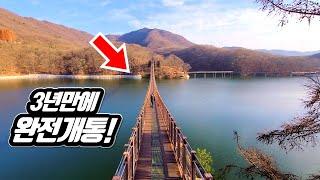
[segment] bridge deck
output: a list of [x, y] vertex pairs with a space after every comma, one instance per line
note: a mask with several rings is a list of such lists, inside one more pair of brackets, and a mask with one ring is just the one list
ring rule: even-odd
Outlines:
[[[210, 180], [214, 179], [211, 174], [207, 173], [196, 156], [195, 152], [187, 141], [184, 135], [164, 103], [157, 88], [154, 72], [154, 62], [152, 62], [151, 66], [149, 86], [142, 107], [138, 116], [136, 124], [132, 130], [132, 132], [116, 172], [113, 180], [153, 179], [169, 179], [167, 180], [184, 179], [193, 180], [195, 179]], [[151, 107], [151, 99], [154, 99], [154, 107]]]
[[180, 173], [178, 167], [171, 144], [168, 137], [164, 123], [159, 115], [157, 115], [155, 108], [152, 108], [150, 102], [145, 105], [147, 106], [145, 114], [144, 123], [144, 127], [142, 131], [142, 140], [141, 149], [139, 153], [139, 157], [136, 171], [134, 179], [180, 179]]

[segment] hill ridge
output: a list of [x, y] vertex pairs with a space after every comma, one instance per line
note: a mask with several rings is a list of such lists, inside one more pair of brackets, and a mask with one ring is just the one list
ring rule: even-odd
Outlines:
[[174, 50], [183, 49], [191, 46], [195, 44], [191, 42], [182, 36], [165, 30], [154, 28], [143, 28], [118, 36], [116, 39], [119, 41], [132, 44], [138, 44], [142, 46], [146, 47], [156, 52], [161, 53]]
[[74, 28], [68, 27], [64, 25], [54, 23], [44, 20], [39, 20], [32, 17], [24, 17], [19, 15], [15, 13], [2, 8], [0, 8], [0, 28], [7, 28], [15, 32], [17, 36], [17, 40], [26, 42], [31, 41], [36, 41], [40, 42], [43, 41], [50, 41], [57, 44], [62, 45], [67, 45], [76, 44], [80, 46], [88, 46], [88, 41], [91, 39], [92, 35], [84, 31], [81, 31]]

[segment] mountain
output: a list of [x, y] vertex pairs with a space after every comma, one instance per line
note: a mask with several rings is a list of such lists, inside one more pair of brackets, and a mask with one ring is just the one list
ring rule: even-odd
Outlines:
[[[115, 44], [118, 48], [122, 42], [126, 42], [128, 53], [131, 72], [134, 74], [141, 74], [143, 75], [149, 71], [149, 63], [150, 59], [154, 59], [159, 62], [160, 67], [158, 76], [170, 78], [181, 77], [191, 66], [192, 70], [231, 70], [246, 76], [256, 72], [262, 72], [270, 74], [278, 74], [287, 75], [294, 71], [314, 71], [319, 69], [320, 65], [319, 54], [313, 56], [299, 57], [290, 57], [276, 56], [268, 53], [237, 47], [221, 48], [205, 45], [197, 45], [178, 35], [165, 30], [144, 28], [139, 30], [130, 32], [121, 36], [113, 35], [108, 36]], [[4, 9], [0, 9], [0, 74], [10, 75], [17, 74], [32, 74], [37, 73], [60, 74], [111, 74], [115, 72], [100, 69], [100, 65], [104, 60], [93, 48], [89, 47], [88, 42], [92, 36], [88, 33], [71, 28], [46, 21], [42, 21], [32, 18], [20, 16]]]
[[270, 50], [262, 49], [258, 49], [257, 51], [268, 53], [275, 55], [284, 56], [309, 56], [315, 54], [320, 53], [320, 50], [316, 51], [292, 51], [282, 50], [274, 49]]
[[71, 46], [78, 45], [83, 47], [88, 45], [88, 41], [92, 38], [91, 34], [61, 25], [56, 24], [46, 21], [40, 21], [36, 19], [29, 17], [23, 17], [16, 14], [8, 11], [0, 7], [0, 29], [8, 29], [14, 32], [17, 36], [17, 41], [24, 43], [37, 43], [43, 44], [47, 46], [46, 44], [53, 44], [57, 46], [69, 47]]
[[[72, 75], [81, 74], [113, 74], [117, 72], [100, 69], [100, 66], [104, 60], [88, 43], [92, 36], [91, 34], [71, 28], [46, 21], [41, 21], [33, 18], [20, 16], [4, 9], [0, 9], [0, 75], [39, 74], [39, 73], [52, 74], [68, 74]], [[149, 71], [149, 63], [150, 59], [156, 59], [161, 62], [162, 66], [156, 74], [161, 77], [172, 78], [184, 76], [184, 72], [188, 70], [189, 66], [184, 63], [181, 59], [173, 55], [165, 57], [154, 52], [149, 48], [143, 47], [137, 44], [127, 44], [127, 49], [130, 69], [133, 74], [139, 74], [143, 75]], [[110, 38], [118, 48], [121, 43], [116, 41], [120, 36], [111, 36]], [[154, 35], [150, 35], [150, 39], [153, 39]]]
[[[144, 47], [146, 47], [154, 51], [154, 52], [158, 52], [160, 53], [175, 50], [187, 48], [195, 44], [189, 41], [185, 38], [179, 35], [172, 33], [171, 32], [159, 29], [154, 29], [144, 28], [138, 30], [127, 33], [122, 35], [117, 38], [118, 41], [124, 42], [132, 44], [138, 44]], [[112, 36], [113, 38], [116, 36]]]
[[242, 47], [234, 46], [230, 46], [232, 47], [222, 47], [222, 48], [230, 50], [233, 50], [242, 49]]
[[88, 47], [88, 41], [93, 36], [88, 33], [46, 21], [42, 21], [29, 17], [23, 17], [4, 9], [0, 8], [0, 30], [1, 34], [0, 47], [0, 74], [18, 74], [41, 73], [50, 73], [55, 74], [62, 73], [62, 69], [61, 62], [57, 62], [56, 60], [68, 51], [79, 49], [86, 47]]
[[279, 75], [288, 75], [292, 72], [299, 71], [314, 71], [319, 69], [320, 65], [320, 61], [314, 58], [304, 57], [289, 57], [277, 56], [266, 53], [261, 52], [247, 49], [243, 48], [234, 48], [230, 49], [226, 48], [218, 48], [213, 46], [203, 45], [197, 45], [184, 49], [172, 52], [191, 66], [191, 71], [199, 71], [203, 70], [214, 71], [230, 70], [239, 73], [243, 76], [249, 76], [254, 73], [260, 72], [265, 73], [272, 75], [276, 74]]
[[110, 35], [106, 35], [110, 41], [117, 41], [120, 36], [121, 35], [116, 35], [108, 34]]
[[310, 57], [314, 58], [319, 58], [320, 60], [320, 53], [316, 54], [315, 54]]
[[[250, 76], [250, 75], [258, 72], [265, 73], [272, 75], [288, 75], [292, 72], [299, 71], [314, 71], [319, 69], [320, 65], [320, 61], [308, 56], [302, 57], [297, 57], [289, 56], [289, 51], [287, 52], [287, 56], [283, 56], [286, 51], [276, 50], [272, 52], [279, 52], [275, 55], [266, 50], [252, 50], [240, 47], [228, 47], [220, 48], [210, 45], [197, 45], [187, 40], [181, 36], [164, 30], [143, 28], [120, 36], [110, 36], [111, 39], [115, 37], [119, 41], [134, 44], [138, 44], [151, 50], [156, 53], [160, 53], [166, 56], [175, 55], [191, 66], [191, 71], [212, 70], [222, 71], [223, 70], [230, 70], [239, 73], [243, 76]], [[278, 55], [281, 51], [282, 55]], [[293, 51], [290, 55], [294, 55]]]

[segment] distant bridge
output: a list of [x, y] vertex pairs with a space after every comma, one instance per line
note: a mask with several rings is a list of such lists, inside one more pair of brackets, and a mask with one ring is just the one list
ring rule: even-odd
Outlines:
[[[215, 78], [219, 77], [224, 78], [230, 78], [234, 76], [234, 75], [239, 76], [241, 74], [233, 71], [191, 71], [193, 72], [188, 72], [188, 74], [190, 77], [191, 78]], [[320, 75], [320, 72], [316, 71], [301, 71], [297, 72], [287, 72], [286, 74], [291, 76], [307, 76]], [[257, 77], [255, 76], [261, 77], [265, 77], [269, 76], [273, 77], [284, 76], [279, 73], [265, 72], [254, 72], [249, 74], [251, 75], [249, 76]]]
[[[116, 180], [149, 179], [182, 179], [193, 180], [198, 179], [209, 180], [213, 179], [211, 174], [207, 173], [200, 163], [196, 155], [196, 153], [189, 144], [186, 137], [178, 126], [176, 122], [163, 101], [157, 88], [154, 72], [154, 63], [151, 63], [150, 79], [148, 89], [135, 126], [132, 131], [128, 144], [125, 145], [125, 149], [122, 157], [113, 179]], [[153, 96], [154, 101], [150, 101]]]
[[214, 78], [219, 77], [225, 78], [226, 77], [232, 77], [232, 76], [234, 72], [235, 71], [194, 71], [192, 72], [188, 72], [189, 76], [193, 78], [196, 78], [201, 76], [201, 77], [205, 78], [210, 77]]
[[317, 71], [313, 71], [315, 72], [293, 72], [292, 71], [291, 76], [306, 76], [319, 75], [320, 73]]

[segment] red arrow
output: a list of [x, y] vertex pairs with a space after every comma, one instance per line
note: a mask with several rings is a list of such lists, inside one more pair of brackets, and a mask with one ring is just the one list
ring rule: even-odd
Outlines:
[[123, 72], [130, 73], [129, 65], [127, 55], [126, 47], [124, 43], [118, 48], [115, 47], [110, 40], [106, 37], [100, 32], [89, 42], [99, 53], [106, 61], [99, 67], [101, 68]]

